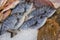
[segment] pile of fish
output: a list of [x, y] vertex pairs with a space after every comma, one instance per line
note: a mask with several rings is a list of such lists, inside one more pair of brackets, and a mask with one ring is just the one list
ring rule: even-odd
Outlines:
[[[46, 5], [44, 5], [40, 4], [36, 6], [37, 5], [32, 2], [30, 2], [26, 0], [0, 0], [0, 35], [6, 32], [6, 31], [10, 29], [15, 29], [19, 30], [23, 29], [21, 30], [34, 29], [38, 29], [43, 26], [46, 22], [47, 18], [51, 17], [54, 13], [55, 13], [56, 9], [50, 6]], [[40, 6], [39, 7], [39, 5], [40, 5]]]

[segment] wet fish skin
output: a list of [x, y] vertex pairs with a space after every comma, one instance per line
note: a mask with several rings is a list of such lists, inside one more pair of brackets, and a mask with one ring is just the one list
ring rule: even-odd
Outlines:
[[6, 3], [8, 0], [0, 0], [0, 10], [4, 8], [3, 7]]
[[[45, 6], [32, 12], [31, 14], [28, 15], [30, 17], [30, 16], [34, 16], [32, 18], [26, 21], [22, 24], [22, 26], [20, 27], [20, 29], [29, 29], [30, 27], [31, 29], [38, 29], [44, 25], [49, 15], [51, 15], [52, 12], [53, 12], [53, 10], [56, 10], [46, 6], [46, 7]], [[19, 18], [19, 19], [22, 18], [23, 15], [19, 15], [21, 13], [23, 14], [24, 11], [28, 11], [28, 9], [30, 5], [29, 4], [24, 4], [22, 6], [19, 4], [19, 5], [17, 5], [17, 7], [14, 8], [14, 9], [12, 10], [12, 14], [11, 14], [12, 16], [11, 16], [9, 18], [5, 20], [5, 22], [3, 23], [2, 28], [1, 30], [3, 34], [5, 31], [9, 29], [14, 29], [15, 28], [15, 25], [17, 23], [17, 18]], [[14, 14], [18, 14], [15, 17]], [[20, 10], [23, 10], [23, 11], [20, 11]], [[26, 8], [26, 10], [24, 8]], [[40, 16], [38, 17], [38, 15]], [[42, 18], [40, 18], [42, 16]], [[19, 9], [22, 8], [22, 9]], [[17, 11], [17, 10], [19, 10]], [[21, 7], [20, 7], [21, 6]], [[23, 6], [23, 7], [22, 7]], [[15, 11], [15, 12], [14, 11]], [[13, 12], [14, 12], [14, 13]], [[19, 17], [20, 17], [20, 18]]]
[[4, 8], [2, 12], [4, 12], [10, 9], [12, 9], [21, 1], [17, 0], [13, 0], [9, 3], [8, 1], [8, 5], [5, 7]]
[[14, 29], [14, 26], [17, 22], [16, 18], [14, 16], [10, 16], [8, 19], [3, 22], [1, 31], [4, 33], [4, 31], [8, 30], [9, 29]]
[[12, 10], [12, 14], [17, 13], [21, 13], [22, 14], [27, 11], [28, 11], [29, 7], [30, 9], [31, 4], [25, 3], [26, 4], [22, 3], [20, 3]]
[[[47, 18], [40, 18], [40, 16], [39, 17], [35, 17], [35, 18], [34, 17], [28, 20], [29, 20], [24, 22], [23, 25], [19, 28], [25, 30], [25, 29], [29, 29], [29, 28], [36, 29], [40, 28], [42, 26], [42, 23], [44, 25], [45, 22], [45, 23]], [[44, 21], [45, 21], [45, 22]], [[44, 23], [43, 23], [44, 22]], [[38, 25], [39, 24], [39, 25]]]
[[[19, 14], [21, 13], [14, 13], [16, 14], [11, 14], [4, 22], [2, 26], [2, 30], [1, 28], [3, 34], [4, 32], [5, 31], [9, 29], [14, 29], [15, 25], [17, 22], [17, 17], [19, 19], [23, 16]], [[26, 10], [29, 10], [27, 8], [30, 8], [28, 7], [30, 6], [27, 7], [26, 6], [29, 4], [24, 4], [23, 7], [24, 5], [26, 8]], [[20, 4], [19, 6], [21, 6]]]
[[18, 5], [12, 10], [12, 14], [17, 13], [23, 13], [25, 11], [24, 7], [25, 9], [25, 5], [24, 4], [20, 4]]
[[30, 14], [27, 16], [31, 17], [30, 16], [32, 17], [40, 15], [43, 17], [49, 17], [47, 18], [51, 17], [55, 12], [57, 10], [53, 8], [48, 6], [44, 6], [40, 8], [35, 10]]

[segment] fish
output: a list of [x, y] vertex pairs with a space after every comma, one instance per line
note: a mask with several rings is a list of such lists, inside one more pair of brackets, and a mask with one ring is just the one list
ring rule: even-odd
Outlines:
[[1, 28], [0, 31], [1, 29], [1, 34], [4, 34], [7, 30], [12, 29], [14, 29], [14, 27], [17, 22], [17, 20], [15, 16], [11, 15], [10, 17], [5, 20], [4, 21], [2, 24]]
[[50, 17], [56, 12], [56, 9], [53, 8], [49, 6], [42, 6], [41, 8], [37, 9], [35, 9], [35, 10], [31, 12], [32, 13], [28, 15], [28, 19], [33, 18], [31, 17], [39, 16], [40, 14], [40, 16], [49, 18]]
[[2, 11], [3, 12], [4, 12], [10, 9], [15, 8], [15, 6], [21, 1], [17, 0], [10, 0], [10, 3], [9, 0], [8, 1], [8, 3], [7, 3]]
[[60, 0], [48, 0], [52, 2], [50, 3], [52, 3], [54, 8], [56, 8], [56, 9], [60, 7]]
[[47, 5], [53, 7], [52, 3], [48, 0], [25, 0], [28, 2], [33, 2], [35, 7], [40, 7], [42, 5]]
[[27, 15], [31, 13], [29, 12], [32, 12], [33, 4], [32, 2], [31, 5], [29, 9], [28, 10], [30, 11], [26, 11], [22, 17], [19, 21], [18, 25], [15, 26], [15, 29], [17, 29], [23, 24], [25, 20]]
[[0, 0], [0, 10], [3, 9], [4, 5], [6, 4], [8, 0]]
[[[55, 12], [57, 10], [55, 8], [53, 8], [54, 5], [52, 3], [51, 1], [48, 0], [30, 0], [31, 1], [31, 5], [29, 5], [30, 3], [28, 3], [29, 0], [27, 0], [27, 2], [26, 3], [24, 2], [22, 3], [21, 4], [24, 4], [24, 7], [23, 6], [21, 10], [23, 10], [23, 11], [21, 11], [19, 10], [21, 5], [19, 5], [20, 4], [20, 0], [8, 0], [4, 7], [3, 10], [1, 10], [1, 14], [2, 15], [1, 18], [3, 18], [4, 21], [1, 27], [2, 27], [2, 29], [0, 29], [2, 31], [2, 33], [4, 33], [4, 31], [10, 30], [9, 29], [17, 29], [17, 30], [23, 29], [24, 30], [24, 29], [38, 29], [41, 28], [46, 22], [49, 17], [51, 17]], [[34, 7], [34, 6], [37, 6], [37, 7]], [[16, 10], [19, 10], [19, 11], [16, 11]], [[28, 4], [27, 6], [26, 4]], [[34, 10], [33, 8], [35, 8]], [[15, 16], [14, 14], [16, 14]], [[43, 4], [41, 5], [41, 4]], [[37, 8], [37, 7], [39, 7]], [[11, 9], [13, 9], [11, 10]], [[13, 11], [13, 10], [15, 10]], [[40, 8], [41, 7], [41, 8]], [[15, 12], [14, 12], [15, 11]], [[10, 14], [11, 14], [11, 15]], [[21, 15], [22, 14], [22, 15]], [[9, 16], [10, 15], [10, 16]], [[18, 19], [18, 20], [17, 20]]]
[[41, 7], [39, 6], [43, 5], [49, 6], [56, 9], [60, 7], [59, 3], [60, 5], [60, 0], [25, 0], [28, 2], [33, 2], [36, 8], [37, 7]]
[[47, 19], [46, 17], [42, 18], [39, 17], [41, 16], [36, 16], [38, 17], [34, 17], [24, 22], [21, 27], [18, 28], [18, 30], [23, 29], [21, 30], [32, 29], [39, 29], [40, 28], [46, 23]]
[[11, 10], [7, 10], [3, 15], [3, 19], [4, 21], [7, 17], [8, 19], [8, 17], [11, 13]]
[[0, 22], [2, 22], [11, 14], [11, 10], [9, 10], [5, 12], [4, 13], [0, 12]]

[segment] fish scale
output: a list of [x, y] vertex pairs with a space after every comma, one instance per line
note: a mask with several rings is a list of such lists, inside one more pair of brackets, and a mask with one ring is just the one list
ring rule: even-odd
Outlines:
[[[28, 21], [24, 22], [24, 24], [21, 26], [20, 29], [29, 29], [29, 28], [33, 28], [34, 29], [35, 26], [35, 29], [37, 29], [40, 28], [42, 26], [42, 24], [46, 22], [47, 18], [40, 18], [40, 16], [34, 17], [30, 19]], [[36, 24], [39, 24], [39, 25]], [[36, 23], [36, 22], [38, 22]], [[45, 22], [44, 21], [45, 21]], [[38, 26], [38, 27], [37, 27]]]
[[[29, 19], [22, 24], [22, 25], [19, 29], [19, 30], [22, 29], [30, 29], [28, 28], [34, 29], [38, 29], [42, 27], [46, 22], [47, 18], [51, 17], [54, 13], [55, 11], [56, 10], [48, 6], [42, 6], [38, 9], [36, 9], [33, 11], [28, 15], [27, 14], [28, 18], [30, 17], [32, 18]], [[16, 25], [17, 24], [18, 24], [17, 18], [18, 19], [20, 20], [23, 16], [24, 12], [28, 11], [30, 10], [28, 10], [31, 5], [31, 4], [26, 3], [23, 1], [21, 2], [20, 0], [20, 3], [13, 9], [12, 10], [11, 16], [8, 17], [3, 23], [1, 31], [2, 31], [1, 34], [4, 33], [5, 33], [6, 30], [10, 29], [14, 29]], [[39, 17], [43, 16], [42, 17], [42, 18]], [[33, 17], [31, 17], [31, 16], [32, 16]], [[36, 24], [36, 25], [35, 26], [35, 24]]]
[[42, 8], [37, 9], [27, 16], [32, 16], [32, 17], [40, 15], [43, 17], [51, 17], [51, 15], [53, 15], [56, 10], [48, 6], [47, 8], [47, 6], [43, 6]]
[[[20, 11], [21, 9], [19, 8], [18, 7], [21, 6], [20, 4], [17, 8], [12, 10], [12, 13], [11, 16], [8, 19], [4, 21], [3, 25], [2, 25], [2, 32], [3, 30], [5, 31], [9, 29], [12, 29], [13, 28], [14, 29], [14, 27], [17, 22], [17, 18], [19, 18], [20, 19], [22, 17], [22, 15], [19, 15], [21, 12], [20, 13], [17, 11], [16, 10], [19, 10]], [[28, 5], [28, 7], [26, 7], [27, 6], [27, 4], [25, 6], [27, 9], [30, 6]], [[15, 14], [18, 14], [15, 16]], [[16, 11], [16, 13], [14, 11]], [[24, 6], [24, 4], [23, 5]], [[20, 10], [19, 10], [20, 9]], [[13, 12], [14, 12], [14, 13]], [[14, 13], [15, 13], [15, 14]], [[15, 21], [14, 20], [15, 20]]]
[[9, 29], [13, 29], [15, 24], [16, 24], [17, 21], [15, 17], [13, 16], [10, 17], [6, 20], [4, 22], [2, 26], [2, 33], [4, 29], [4, 31], [5, 31]]

